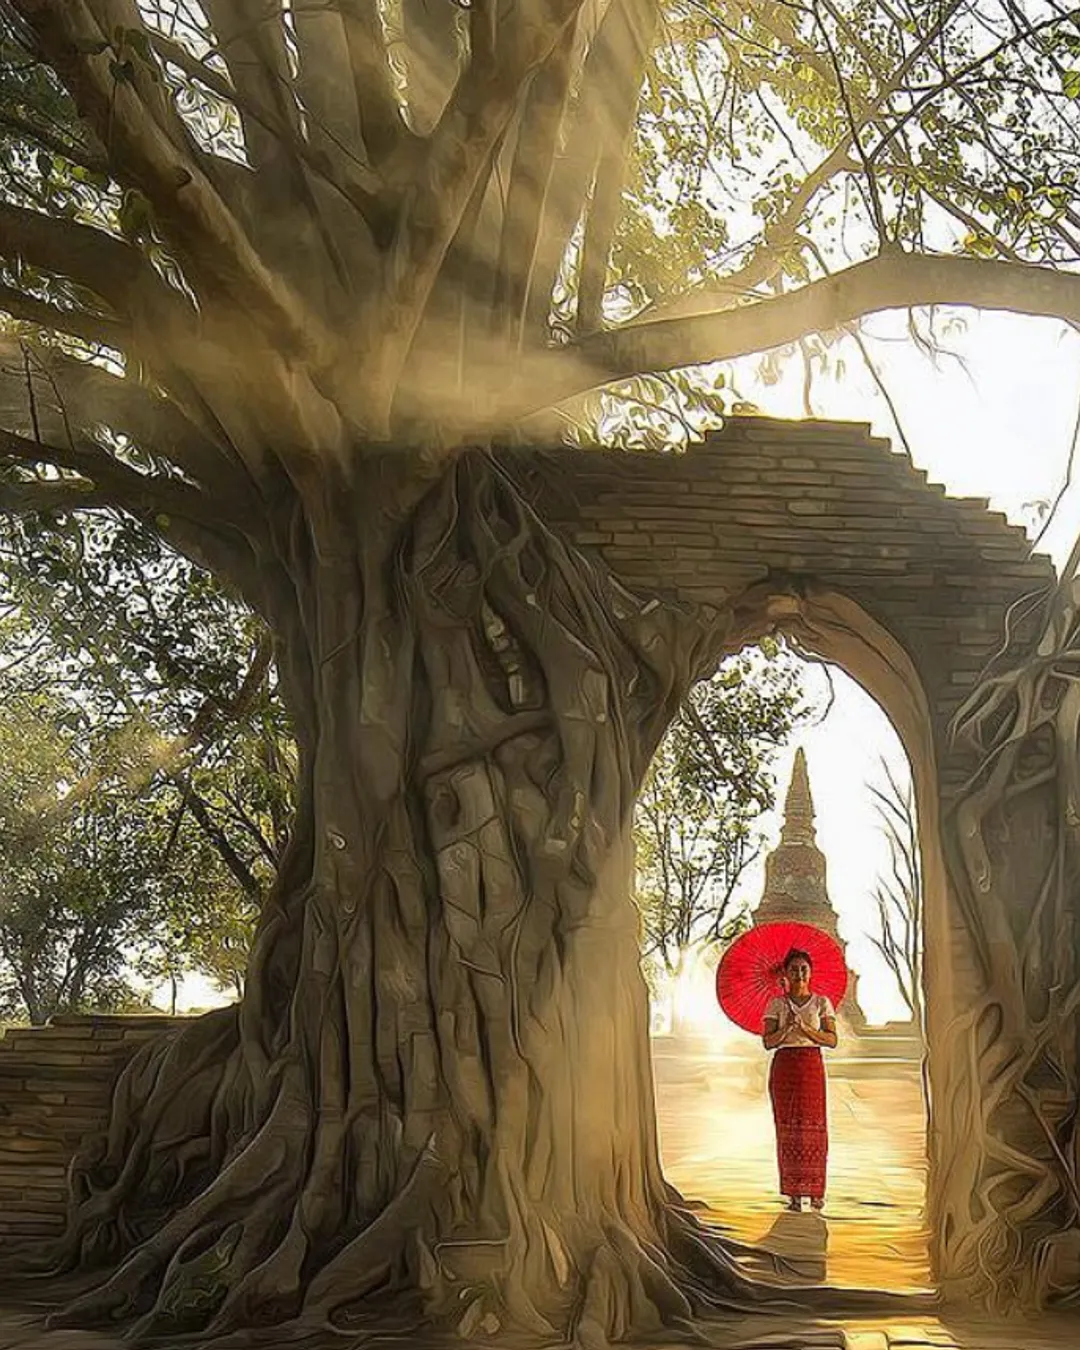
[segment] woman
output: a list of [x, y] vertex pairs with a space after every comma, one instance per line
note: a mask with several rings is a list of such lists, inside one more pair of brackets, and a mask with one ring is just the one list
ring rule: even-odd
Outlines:
[[769, 1089], [776, 1129], [780, 1191], [788, 1200], [788, 1209], [798, 1213], [806, 1196], [815, 1210], [823, 1208], [828, 1144], [824, 1066], [820, 1047], [834, 1048], [837, 1044], [835, 1009], [828, 998], [811, 992], [812, 962], [808, 952], [793, 948], [784, 959], [786, 995], [769, 1001], [765, 1013], [763, 1044], [767, 1050], [775, 1050], [769, 1074]]

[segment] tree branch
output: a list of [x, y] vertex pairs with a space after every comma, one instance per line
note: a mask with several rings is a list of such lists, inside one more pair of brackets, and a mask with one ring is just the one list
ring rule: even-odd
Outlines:
[[333, 160], [339, 159], [343, 150], [354, 155], [363, 148], [354, 74], [341, 7], [332, 0], [293, 0], [292, 9], [298, 55], [295, 88], [308, 119], [308, 136], [314, 146]]
[[362, 141], [372, 165], [378, 168], [411, 139], [395, 95], [377, 0], [336, 0], [344, 22], [346, 43], [352, 70]]
[[181, 810], [186, 808], [205, 836], [209, 840], [244, 893], [253, 900], [261, 900], [263, 892], [261, 886], [245, 861], [233, 846], [225, 831], [212, 817], [205, 802], [193, 786], [189, 775], [172, 775], [171, 780], [181, 793]]
[[[7, 429], [44, 436], [58, 443], [98, 445], [89, 431], [104, 424], [115, 434], [129, 437], [140, 449], [172, 464], [191, 479], [212, 490], [218, 503], [234, 505], [239, 519], [254, 520], [248, 481], [228, 452], [200, 432], [177, 407], [131, 377], [117, 377], [92, 361], [73, 358], [51, 347], [0, 339], [0, 417]], [[22, 376], [26, 356], [31, 358], [30, 387]], [[3, 379], [3, 363], [10, 363], [12, 378]]]
[[606, 96], [598, 126], [601, 153], [583, 237], [577, 311], [577, 329], [582, 334], [601, 327], [608, 259], [620, 211], [627, 161], [627, 147], [639, 99], [645, 63], [650, 52], [659, 14], [659, 6], [646, 0], [614, 0], [604, 56], [596, 75]]
[[[30, 514], [64, 512], [76, 510], [102, 509], [114, 504], [109, 494], [100, 492], [84, 480], [67, 479], [45, 482], [16, 482], [0, 479], [0, 514], [20, 516]], [[0, 438], [0, 454], [4, 453], [4, 440]]]
[[0, 282], [0, 310], [14, 318], [28, 322], [49, 330], [65, 333], [92, 344], [101, 344], [118, 351], [125, 350], [130, 336], [130, 328], [115, 319], [84, 310], [63, 308], [30, 295]]
[[[109, 147], [111, 161], [118, 178], [144, 192], [184, 265], [189, 280], [208, 305], [233, 304], [248, 314], [292, 355], [317, 358], [328, 349], [330, 338], [290, 286], [266, 267], [212, 182], [184, 131], [184, 146], [159, 123], [157, 99], [145, 89], [150, 74], [121, 77], [115, 51], [99, 49], [108, 39], [85, 0], [13, 0], [15, 7], [32, 28], [50, 64], [67, 87], [82, 114]], [[96, 0], [99, 11], [108, 8], [112, 0]], [[140, 17], [137, 26], [146, 32]]]
[[810, 333], [831, 331], [878, 311], [940, 305], [997, 310], [1080, 323], [1080, 276], [1039, 266], [944, 255], [888, 253], [777, 297], [690, 317], [632, 323], [586, 338], [575, 347], [535, 356], [525, 367], [525, 375], [497, 410], [509, 422], [608, 382], [654, 371], [727, 360], [786, 345]]
[[0, 127], [5, 129], [45, 149], [95, 173], [108, 174], [109, 170], [108, 157], [99, 145], [89, 143], [83, 144], [67, 139], [56, 130], [38, 124], [33, 119], [5, 107], [0, 113]]
[[42, 270], [70, 279], [81, 287], [102, 297], [114, 309], [130, 320], [142, 316], [154, 323], [167, 311], [175, 311], [184, 305], [180, 297], [169, 291], [140, 251], [99, 229], [7, 203], [0, 203], [0, 256], [11, 263], [21, 259]]
[[246, 141], [254, 136], [259, 150], [252, 154], [254, 173], [243, 172], [231, 199], [271, 264], [285, 268], [308, 265], [311, 253], [297, 246], [314, 231], [323, 248], [318, 264], [331, 263], [334, 274], [330, 289], [337, 293], [350, 273], [304, 169], [357, 212], [362, 229], [349, 230], [349, 240], [361, 271], [373, 263], [375, 231], [384, 231], [388, 207], [378, 196], [382, 184], [356, 156], [327, 153], [326, 137], [320, 137], [320, 149], [309, 143], [297, 122], [298, 110], [289, 88], [274, 83], [275, 96], [269, 105], [257, 103], [254, 93], [237, 90], [221, 72], [207, 65], [180, 43], [157, 33], [149, 39], [157, 55], [235, 107], [244, 121]]
[[[211, 22], [217, 52], [226, 65], [232, 85], [231, 97], [240, 113], [249, 160], [255, 169], [273, 172], [283, 153], [280, 137], [268, 125], [269, 120], [294, 133], [298, 140], [303, 133], [299, 112], [292, 90], [283, 14], [279, 3], [268, 4], [266, 0], [203, 0], [203, 8]], [[156, 49], [162, 51], [161, 43], [168, 41], [163, 35], [153, 34], [151, 39]], [[196, 77], [205, 81], [209, 88], [221, 93], [201, 71]], [[167, 57], [185, 69], [174, 51]]]
[[[213, 506], [203, 494], [176, 479], [142, 473], [123, 464], [103, 449], [85, 442], [65, 448], [47, 444], [0, 429], [0, 455], [25, 464], [49, 464], [60, 470], [79, 474], [88, 487], [96, 490], [101, 499], [96, 504], [112, 505], [130, 510], [137, 515], [150, 516], [165, 511], [180, 514], [199, 523], [218, 522], [219, 518]], [[75, 486], [64, 480], [66, 486]]]
[[220, 518], [216, 509], [203, 494], [176, 480], [142, 474], [120, 463], [99, 447], [64, 449], [0, 430], [0, 456], [25, 465], [51, 465], [62, 471], [81, 475], [77, 480], [6, 482], [0, 488], [0, 508], [16, 514], [62, 510], [121, 509], [137, 517], [196, 563], [238, 587], [255, 608], [262, 599], [259, 568], [247, 536]]
[[[429, 138], [414, 190], [406, 203], [386, 263], [386, 286], [373, 305], [364, 306], [347, 347], [348, 355], [336, 382], [344, 386], [343, 399], [361, 426], [366, 418], [380, 428], [388, 426], [390, 406], [404, 363], [447, 252], [482, 174], [490, 171], [493, 154], [510, 121], [527, 77], [547, 60], [584, 0], [518, 0], [513, 20], [500, 24], [497, 60], [489, 65], [480, 57], [469, 62]], [[364, 351], [368, 373], [364, 388], [355, 390], [356, 349]]]
[[[553, 166], [528, 289], [525, 335], [537, 346], [547, 340], [554, 287], [572, 234], [582, 214], [583, 204], [598, 167], [603, 144], [599, 130], [603, 123], [608, 93], [601, 74], [611, 63], [611, 52], [618, 24], [618, 13], [615, 4], [606, 5], [594, 30], [581, 68], [580, 93], [564, 139], [565, 153]], [[587, 15], [584, 10], [575, 42], [585, 41], [581, 31]]]
[[573, 32], [569, 28], [530, 84], [518, 132], [500, 239], [500, 249], [493, 299], [492, 332], [520, 346], [526, 324], [526, 301], [564, 112], [572, 73]]
[[[314, 211], [309, 190], [300, 175], [302, 165], [327, 184], [333, 192], [354, 207], [372, 230], [383, 228], [388, 206], [379, 198], [383, 184], [359, 159], [339, 157], [332, 166], [326, 154], [313, 148], [305, 139], [292, 114], [274, 112], [274, 106], [257, 102], [252, 94], [234, 87], [224, 75], [193, 55], [180, 43], [156, 33], [151, 36], [151, 44], [160, 57], [172, 64], [220, 98], [235, 106], [252, 134], [259, 128], [264, 134], [264, 156], [269, 156], [269, 142], [276, 147], [277, 179], [286, 174], [290, 188], [299, 187], [306, 205]], [[264, 158], [255, 175], [247, 175], [251, 187], [257, 188], [260, 181], [273, 172]], [[268, 199], [276, 206], [279, 199], [273, 194], [258, 192], [264, 210]]]

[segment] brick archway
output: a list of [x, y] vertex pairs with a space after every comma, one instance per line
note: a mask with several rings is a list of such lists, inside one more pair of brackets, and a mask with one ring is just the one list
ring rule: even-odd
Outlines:
[[[863, 425], [754, 418], [731, 419], [723, 430], [678, 456], [570, 449], [553, 451], [532, 477], [538, 508], [561, 525], [582, 549], [598, 551], [617, 575], [640, 594], [660, 593], [711, 608], [728, 630], [725, 649], [731, 652], [769, 631], [785, 631], [811, 652], [841, 666], [879, 702], [901, 736], [915, 779], [926, 895], [926, 981], [930, 1102], [928, 1199], [934, 1276], [942, 1291], [989, 1297], [1000, 1272], [973, 1269], [954, 1201], [957, 1176], [969, 1178], [993, 1200], [997, 1183], [993, 1153], [966, 1158], [972, 1142], [953, 1103], [977, 1099], [985, 1085], [971, 1080], [973, 1059], [955, 1053], [955, 1030], [984, 990], [949, 845], [958, 827], [949, 806], [973, 769], [971, 753], [953, 743], [949, 725], [986, 670], [1030, 647], [1055, 578], [1049, 559], [1032, 555], [1025, 534], [981, 500], [953, 499]], [[1015, 1141], [1054, 1169], [1051, 1143], [1032, 1141], [1030, 1125], [1016, 1116]], [[1023, 1260], [1036, 1261], [1040, 1234], [1022, 1235]], [[1002, 1218], [1000, 1251], [1012, 1251]]]

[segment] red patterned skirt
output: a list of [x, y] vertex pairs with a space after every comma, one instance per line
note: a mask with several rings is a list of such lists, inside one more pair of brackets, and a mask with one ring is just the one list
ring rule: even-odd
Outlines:
[[774, 1052], [769, 1075], [769, 1089], [776, 1130], [780, 1193], [789, 1197], [824, 1198], [828, 1144], [826, 1109], [826, 1084], [823, 1058], [818, 1047], [785, 1047]]

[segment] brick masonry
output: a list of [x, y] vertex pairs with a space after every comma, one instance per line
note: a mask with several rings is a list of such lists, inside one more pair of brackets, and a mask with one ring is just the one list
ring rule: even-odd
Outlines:
[[185, 1019], [162, 1016], [91, 1016], [59, 1015], [45, 1028], [11, 1028], [0, 1039], [0, 1243], [22, 1245], [56, 1236], [62, 1230], [66, 1204], [66, 1172], [69, 1161], [83, 1138], [106, 1131], [113, 1086], [122, 1068], [146, 1041], [183, 1025]]
[[941, 763], [948, 721], [1003, 642], [1007, 612], [1013, 609], [1012, 641], [1027, 642], [1038, 616], [1037, 597], [1047, 594], [1055, 576], [1048, 558], [1031, 554], [1026, 534], [981, 499], [954, 499], [864, 424], [740, 417], [682, 454], [638, 453], [593, 449], [559, 449], [540, 456], [538, 469], [523, 469], [541, 515], [559, 522], [585, 550], [597, 550], [628, 587], [644, 595], [665, 594], [722, 608], [768, 578], [816, 584], [850, 598], [889, 633], [907, 653], [924, 685]]

